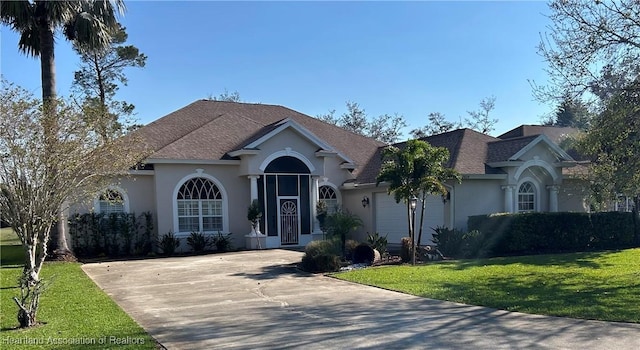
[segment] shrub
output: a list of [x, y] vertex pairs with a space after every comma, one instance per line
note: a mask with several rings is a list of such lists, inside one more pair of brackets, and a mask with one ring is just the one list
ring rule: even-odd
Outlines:
[[216, 247], [217, 252], [226, 252], [231, 250], [232, 248], [232, 240], [231, 233], [224, 235], [223, 234], [219, 232], [218, 234], [213, 237], [213, 243]]
[[162, 236], [158, 243], [159, 248], [161, 249], [163, 254], [170, 256], [174, 254], [176, 249], [180, 246], [180, 240], [170, 231]]
[[301, 262], [300, 267], [302, 270], [310, 272], [334, 272], [340, 270], [340, 260], [339, 256], [331, 254], [323, 254], [325, 253], [314, 256], [304, 255]]
[[410, 237], [404, 237], [402, 238], [401, 239], [401, 245], [400, 256], [403, 262], [410, 262], [412, 261], [411, 257], [411, 253], [412, 241]]
[[443, 226], [439, 226], [434, 229], [435, 233], [433, 235], [433, 241], [437, 246], [439, 251], [446, 256], [451, 257], [459, 257], [461, 253], [463, 237], [465, 234], [463, 231], [455, 229], [450, 229]]
[[312, 256], [316, 256], [324, 254], [335, 255], [337, 256], [340, 255], [340, 248], [338, 244], [334, 241], [328, 240], [320, 240], [318, 241], [312, 241], [307, 244], [305, 248], [305, 255]]
[[367, 243], [369, 243], [373, 248], [377, 250], [382, 254], [383, 254], [388, 251], [387, 250], [387, 243], [388, 245], [387, 235], [383, 236], [380, 236], [378, 232], [373, 233], [375, 234], [368, 234], [367, 239]]
[[188, 244], [194, 252], [198, 253], [202, 252], [208, 248], [212, 243], [211, 239], [201, 232], [191, 232], [190, 236], [186, 240]]
[[355, 240], [346, 240], [344, 250], [345, 248], [345, 259], [348, 260], [352, 260], [353, 258], [353, 254], [355, 249], [359, 244], [360, 243]]
[[373, 249], [368, 243], [362, 243], [355, 247], [353, 254], [353, 263], [356, 264], [363, 263], [372, 264], [375, 259], [374, 247]]
[[145, 212], [138, 216], [133, 213], [112, 213], [108, 215], [93, 213], [77, 214], [70, 217], [68, 221], [72, 248], [78, 257], [90, 257], [104, 255], [111, 256], [126, 255], [145, 255], [151, 252], [154, 244], [153, 231], [153, 218], [151, 212]]
[[313, 241], [307, 244], [305, 248], [305, 254], [300, 265], [300, 268], [309, 272], [331, 272], [338, 271], [340, 267], [340, 260], [341, 250], [339, 242], [332, 240], [323, 240], [321, 241]]
[[469, 229], [483, 232], [483, 246], [492, 256], [537, 253], [571, 252], [608, 249], [618, 249], [636, 246], [635, 238], [637, 229], [634, 224], [633, 213], [608, 212], [592, 213], [531, 213], [469, 216], [468, 225]]

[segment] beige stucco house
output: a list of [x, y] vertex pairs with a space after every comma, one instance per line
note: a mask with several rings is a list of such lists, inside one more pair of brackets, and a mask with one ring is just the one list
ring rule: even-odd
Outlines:
[[[406, 205], [395, 203], [384, 184], [376, 187], [375, 182], [381, 163], [380, 154], [385, 144], [347, 131], [282, 106], [200, 100], [142, 127], [136, 132], [154, 151], [147, 160], [145, 170], [138, 170], [112, 188], [123, 200], [120, 205], [97, 197], [93, 207], [94, 211], [151, 211], [154, 215], [158, 235], [172, 231], [178, 237], [186, 238], [192, 231], [211, 233], [232, 233], [235, 247], [254, 248], [259, 239], [262, 247], [302, 246], [323, 236], [315, 216], [316, 202], [325, 201], [332, 207], [340, 206], [359, 216], [365, 224], [355, 235], [361, 239], [373, 231], [388, 235], [389, 243], [397, 243], [407, 234]], [[431, 145], [446, 147], [451, 153], [449, 164], [463, 175], [463, 182], [446, 184], [450, 194], [444, 197], [434, 195], [428, 199], [424, 227], [429, 239], [432, 227], [443, 226], [465, 229], [468, 216], [498, 212], [539, 211], [585, 211], [583, 196], [569, 170], [577, 162], [556, 144], [563, 134], [571, 132], [568, 128], [522, 126], [496, 138], [465, 128], [425, 138]], [[260, 231], [264, 236], [252, 236], [246, 216], [248, 205], [255, 199], [259, 200], [264, 210]]]

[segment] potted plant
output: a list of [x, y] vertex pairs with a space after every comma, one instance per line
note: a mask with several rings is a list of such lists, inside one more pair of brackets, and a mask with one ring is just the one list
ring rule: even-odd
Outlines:
[[247, 240], [247, 248], [252, 249], [263, 249], [263, 243], [266, 243], [264, 235], [260, 231], [260, 226], [259, 222], [263, 215], [259, 201], [256, 199], [254, 199], [249, 206], [247, 212], [247, 218], [251, 225], [251, 232], [245, 236]]

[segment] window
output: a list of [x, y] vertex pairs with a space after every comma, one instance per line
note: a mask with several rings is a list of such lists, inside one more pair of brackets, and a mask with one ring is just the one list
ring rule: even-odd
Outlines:
[[181, 232], [194, 232], [223, 231], [222, 193], [212, 181], [204, 178], [193, 178], [184, 183], [179, 189], [177, 197], [178, 229]]
[[525, 182], [520, 185], [518, 192], [518, 212], [528, 212], [535, 211], [535, 197], [536, 197], [534, 185], [530, 182]]
[[124, 197], [121, 192], [113, 189], [109, 189], [99, 195], [98, 202], [98, 208], [99, 212], [107, 215], [113, 213], [125, 213], [125, 201]]
[[326, 203], [328, 215], [336, 212], [338, 208], [338, 201], [337, 196], [335, 191], [332, 187], [325, 185], [319, 187], [319, 201]]

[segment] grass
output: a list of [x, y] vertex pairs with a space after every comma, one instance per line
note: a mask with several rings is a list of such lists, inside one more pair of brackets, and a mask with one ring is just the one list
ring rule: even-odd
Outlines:
[[0, 244], [1, 263], [0, 272], [0, 349], [105, 349], [109, 348], [128, 349], [156, 349], [156, 342], [113, 301], [93, 283], [83, 271], [80, 263], [54, 262], [45, 263], [41, 276], [51, 282], [42, 296], [37, 318], [43, 324], [29, 329], [17, 329], [18, 324], [16, 317], [18, 309], [11, 297], [19, 295], [20, 291], [17, 285], [17, 280], [22, 271], [23, 261], [21, 245], [6, 245], [16, 239], [3, 229]]
[[577, 318], [640, 323], [640, 248], [617, 251], [515, 257], [473, 260], [447, 261], [416, 266], [403, 265], [372, 268], [336, 274], [337, 278], [358, 283], [370, 285], [424, 297], [527, 313]]

